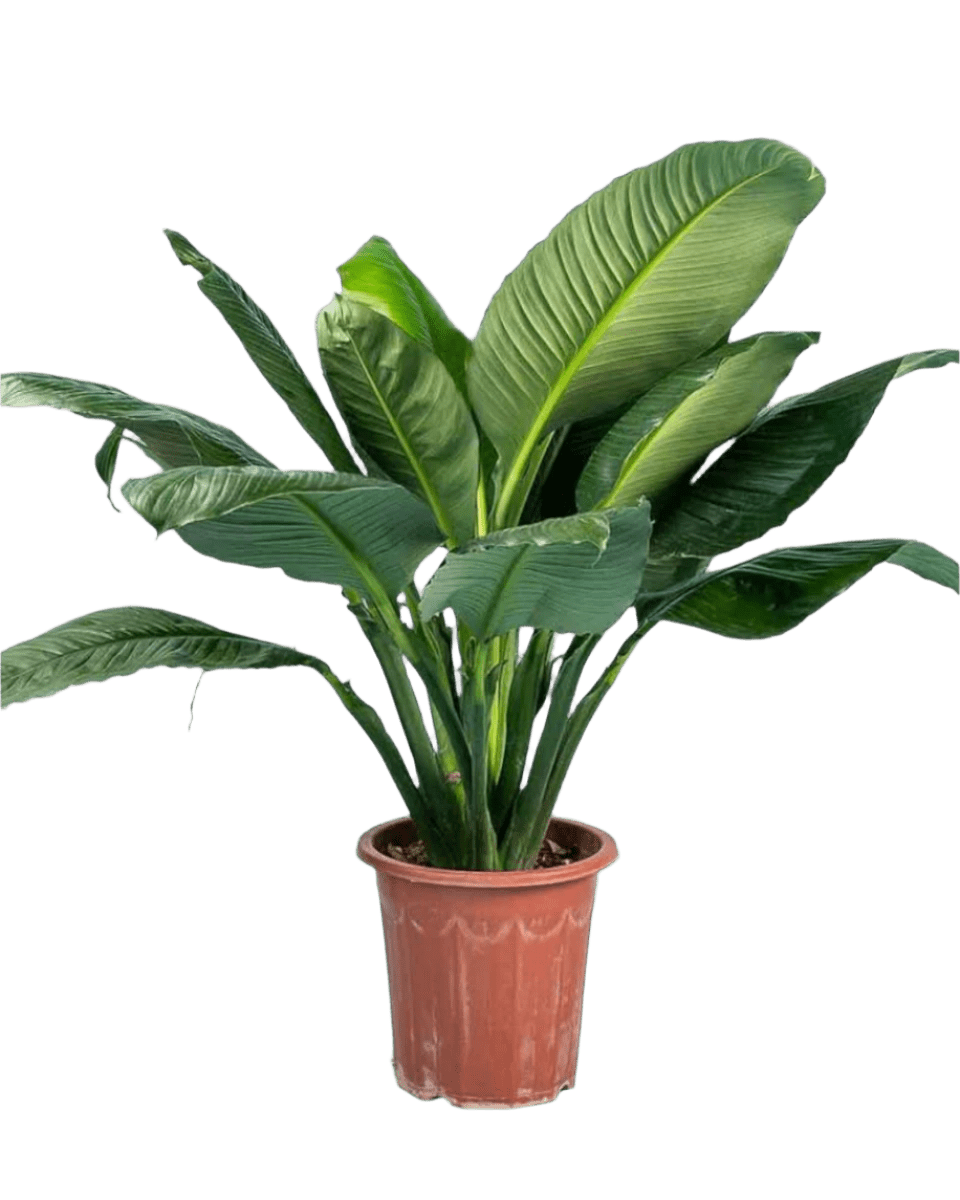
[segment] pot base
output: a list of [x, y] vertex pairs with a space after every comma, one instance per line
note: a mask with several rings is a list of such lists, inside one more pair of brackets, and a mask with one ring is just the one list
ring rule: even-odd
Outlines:
[[454, 1106], [467, 1109], [510, 1109], [548, 1103], [554, 1101], [561, 1091], [573, 1088], [574, 1080], [565, 1081], [546, 1092], [521, 1096], [511, 1101], [496, 1101], [479, 1097], [472, 1097], [446, 1093], [440, 1086], [430, 1087], [419, 1087], [405, 1076], [401, 1066], [394, 1060], [392, 1065], [398, 1086], [419, 1100], [428, 1101], [444, 1098]]

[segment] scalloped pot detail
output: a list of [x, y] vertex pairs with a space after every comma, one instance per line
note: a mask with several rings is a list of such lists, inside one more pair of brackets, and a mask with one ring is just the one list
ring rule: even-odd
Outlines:
[[357, 848], [361, 858], [376, 868], [383, 919], [394, 1035], [394, 1070], [399, 1087], [424, 1100], [442, 1096], [460, 1107], [513, 1107], [550, 1101], [575, 1081], [589, 930], [598, 872], [616, 858], [616, 847], [609, 835], [577, 822], [554, 820], [547, 835], [565, 845], [577, 844], [582, 857], [574, 863], [546, 869], [507, 872], [438, 870], [396, 860], [382, 852], [389, 842], [402, 844], [415, 835], [411, 820], [392, 821], [366, 833]]

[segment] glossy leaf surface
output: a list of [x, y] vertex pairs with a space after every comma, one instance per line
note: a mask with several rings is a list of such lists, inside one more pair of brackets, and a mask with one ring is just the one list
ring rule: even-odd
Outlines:
[[230, 326], [265, 379], [281, 397], [299, 423], [322, 450], [337, 471], [353, 472], [357, 466], [315, 390], [270, 319], [241, 287], [224, 271], [199, 252], [186, 238], [172, 230], [165, 230], [166, 235], [180, 262], [200, 271], [199, 289], [215, 306]]
[[698, 577], [670, 594], [640, 597], [637, 608], [642, 623], [663, 619], [695, 626], [731, 638], [765, 638], [789, 631], [881, 563], [892, 562], [938, 584], [958, 591], [958, 566], [954, 560], [922, 542], [900, 539], [888, 539], [792, 548], [771, 552], [737, 565]]
[[125, 483], [123, 496], [159, 533], [174, 528], [196, 551], [223, 560], [262, 568], [278, 567], [293, 578], [337, 584], [373, 595], [380, 587], [393, 597], [408, 583], [418, 563], [443, 540], [426, 506], [400, 486], [355, 475], [227, 467], [223, 468], [184, 468]]
[[712, 348], [754, 302], [778, 266], [797, 226], [823, 196], [823, 177], [803, 155], [779, 142], [756, 139], [737, 143], [721, 142], [686, 145], [658, 162], [618, 178], [568, 214], [505, 280], [484, 315], [467, 371], [471, 401], [486, 432], [502, 455], [506, 477], [500, 505], [508, 509], [528, 460], [544, 434], [564, 424], [606, 411], [642, 394], [667, 373]]
[[[180, 409], [143, 402], [117, 389], [105, 385], [38, 373], [5, 374], [0, 382], [0, 402], [7, 407], [46, 406], [65, 410], [89, 418], [108, 420], [137, 436], [150, 456], [166, 467], [247, 465], [272, 466], [266, 459], [229, 429]], [[109, 484], [115, 460], [105, 454], [98, 467], [102, 478]]]
[[956, 350], [937, 350], [902, 356], [834, 382], [811, 393], [791, 398], [768, 409], [694, 482], [681, 491], [670, 510], [657, 521], [652, 546], [654, 555], [680, 554], [714, 556], [753, 540], [785, 521], [792, 511], [804, 503], [845, 459], [867, 424], [892, 380], [911, 371], [959, 361]]
[[726, 440], [742, 432], [768, 403], [792, 367], [796, 357], [820, 338], [816, 333], [763, 333], [725, 346], [672, 372], [629, 408], [596, 446], [577, 487], [577, 505], [581, 511], [635, 502], [643, 496], [653, 498]]
[[475, 534], [478, 469], [478, 436], [466, 401], [439, 357], [387, 317], [352, 299], [338, 296], [317, 318], [318, 341], [324, 373], [356, 446], [379, 472], [424, 498], [446, 536], [462, 543]]
[[649, 506], [639, 505], [631, 508], [559, 518], [497, 532], [449, 555], [424, 590], [422, 612], [426, 618], [450, 606], [477, 638], [486, 639], [524, 625], [557, 632], [598, 633], [612, 626], [635, 599], [642, 574], [650, 528]]
[[385, 316], [412, 338], [431, 351], [443, 363], [461, 394], [466, 394], [465, 368], [470, 346], [470, 340], [452, 324], [436, 300], [419, 279], [400, 258], [387, 239], [375, 236], [369, 239], [354, 256], [338, 268], [345, 297], [358, 302]]
[[228, 632], [194, 619], [158, 609], [137, 607], [122, 607], [98, 611], [68, 622], [6, 650], [2, 654], [2, 706], [56, 693], [70, 686], [131, 674], [141, 669], [158, 666], [177, 667], [197, 667], [207, 670], [234, 668], [265, 668], [292, 665], [314, 665], [317, 660], [290, 648]]

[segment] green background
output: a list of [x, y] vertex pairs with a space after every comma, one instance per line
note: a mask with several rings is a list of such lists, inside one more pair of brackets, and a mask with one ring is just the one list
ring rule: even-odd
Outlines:
[[[313, 1197], [452, 1187], [471, 1200], [510, 1179], [523, 1196], [544, 1185], [564, 1200], [594, 1186], [597, 1154], [610, 1191], [665, 1200], [949, 1197], [955, 1191], [956, 947], [956, 596], [886, 565], [785, 637], [746, 644], [664, 622], [642, 643], [585, 739], [557, 809], [611, 831], [622, 858], [599, 878], [576, 1088], [542, 1109], [479, 1115], [419, 1104], [394, 1086], [382, 937], [373, 873], [353, 856], [360, 832], [402, 811], [386, 772], [323, 681], [308, 669], [210, 673], [201, 684], [187, 734], [196, 672], [156, 670], [9, 708], [0, 721], [4, 789], [0, 805], [0, 1105], [5, 1144], [0, 1189], [18, 1200]], [[603, 0], [562, 13], [540, 2], [234, 6], [202, 0], [153, 7], [37, 0], [6, 17], [0, 308], [4, 370], [42, 370], [106, 383], [225, 423], [284, 469], [316, 469], [321, 461], [169, 248], [162, 229], [179, 229], [245, 285], [274, 321], [323, 396], [313, 319], [339, 286], [335, 268], [375, 233], [387, 237], [468, 335], [504, 276], [568, 209], [612, 178], [694, 139], [776, 137], [810, 155], [828, 179], [825, 199], [801, 227], [774, 281], [735, 333], [818, 328], [822, 341], [797, 360], [790, 395], [908, 351], [955, 344], [955, 51], [941, 6], [922, 0], [891, 14], [833, 3], [646, 6]], [[7, 646], [78, 614], [120, 604], [149, 604], [320, 655], [386, 712], [387, 688], [337, 591], [196, 556], [175, 534], [157, 538], [116, 493], [114, 514], [91, 465], [106, 428], [40, 410], [0, 413], [4, 575], [0, 644]], [[749, 551], [848, 539], [917, 536], [957, 558], [957, 368], [898, 379], [848, 460], [806, 507]], [[130, 447], [121, 450], [120, 472], [141, 473]]]

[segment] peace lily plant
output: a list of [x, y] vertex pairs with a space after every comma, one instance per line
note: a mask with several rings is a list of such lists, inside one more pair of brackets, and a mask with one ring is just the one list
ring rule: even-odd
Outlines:
[[[786, 632], [883, 561], [958, 590], [957, 563], [922, 542], [898, 538], [789, 548], [711, 572], [710, 562], [784, 522], [845, 459], [892, 380], [911, 371], [958, 361], [956, 350], [902, 355], [802, 395], [770, 403], [799, 355], [819, 340], [816, 332], [762, 332], [731, 342], [728, 334], [772, 278], [797, 227], [824, 195], [824, 178], [806, 157], [776, 140], [692, 144], [615, 180], [567, 215], [503, 282], [471, 343], [387, 242], [375, 236], [339, 269], [343, 291], [318, 315], [317, 331], [322, 372], [349, 434], [351, 449], [273, 324], [237, 283], [178, 233], [166, 234], [180, 262], [199, 271], [199, 288], [229, 323], [257, 367], [325, 455], [333, 470], [280, 470], [233, 432], [178, 408], [143, 402], [108, 386], [42, 374], [7, 374], [1, 383], [4, 406], [47, 405], [113, 423], [95, 465], [109, 492], [121, 440], [133, 441], [161, 470], [121, 488], [129, 504], [160, 532], [174, 530], [200, 554], [339, 586], [384, 672], [416, 770], [412, 775], [376, 711], [318, 657], [151, 607], [116, 607], [80, 617], [5, 651], [1, 668], [4, 705], [159, 665], [219, 669], [308, 665], [324, 677], [380, 753], [436, 866], [504, 871], [532, 866], [573, 755], [590, 721], [638, 642], [662, 619], [732, 637], [761, 638]], [[632, 607], [636, 625], [592, 687], [575, 703], [578, 682], [602, 635]], [[421, 594], [413, 582], [418, 564], [440, 545], [448, 552]], [[410, 672], [425, 686], [430, 712], [419, 706]], [[534, 720], [547, 707], [535, 746]]]

